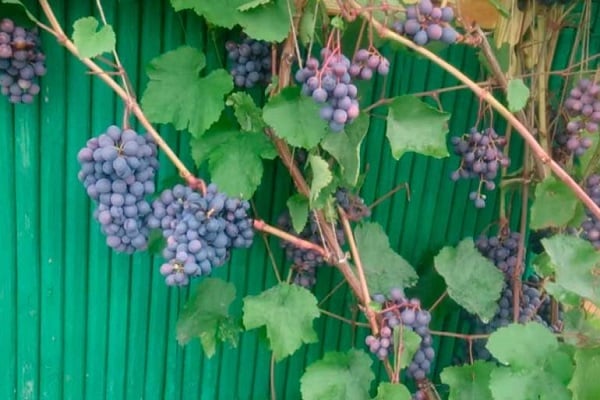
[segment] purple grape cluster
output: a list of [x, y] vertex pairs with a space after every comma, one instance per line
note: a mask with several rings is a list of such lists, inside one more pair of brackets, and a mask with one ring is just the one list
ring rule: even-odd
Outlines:
[[250, 38], [244, 38], [241, 44], [230, 41], [226, 42], [225, 46], [228, 53], [228, 58], [232, 63], [231, 73], [234, 78], [234, 82], [237, 87], [244, 88], [249, 88], [253, 87], [257, 84], [266, 84], [270, 82], [271, 78], [271, 68], [272, 64], [269, 43], [264, 41], [257, 40]]
[[567, 154], [573, 154], [576, 156], [581, 156], [590, 148], [593, 142], [589, 137], [582, 137], [583, 132], [597, 133], [599, 129], [600, 119], [600, 85], [587, 79], [581, 79], [569, 93], [563, 104], [564, 109], [566, 110], [567, 117], [566, 128], [555, 136], [555, 140], [559, 147], [565, 149]]
[[364, 49], [359, 49], [354, 56], [348, 71], [351, 77], [364, 80], [370, 80], [376, 71], [379, 75], [384, 76], [388, 75], [390, 67], [389, 60], [377, 52]]
[[499, 235], [488, 237], [482, 235], [476, 240], [475, 244], [480, 253], [493, 262], [496, 267], [502, 271], [507, 279], [511, 279], [512, 275], [517, 264], [517, 255], [520, 236], [520, 232], [512, 232], [505, 228]]
[[507, 167], [510, 163], [509, 158], [504, 155], [502, 151], [506, 143], [506, 139], [498, 135], [492, 127], [479, 132], [476, 128], [471, 128], [470, 132], [460, 137], [453, 137], [452, 141], [454, 153], [461, 157], [461, 163], [458, 169], [452, 173], [451, 179], [455, 181], [461, 178], [469, 179], [472, 178], [479, 178], [479, 185], [478, 190], [470, 193], [469, 198], [473, 201], [476, 208], [485, 208], [485, 203], [486, 195], [481, 192], [484, 187], [490, 191], [495, 189], [496, 185], [494, 181], [501, 167]]
[[407, 369], [407, 375], [413, 379], [420, 381], [424, 379], [429, 372], [432, 363], [435, 357], [435, 352], [432, 346], [432, 339], [429, 329], [429, 324], [432, 318], [428, 311], [421, 309], [419, 299], [407, 299], [402, 289], [395, 288], [390, 291], [389, 297], [379, 294], [373, 295], [373, 301], [380, 304], [382, 311], [379, 316], [380, 320], [380, 330], [378, 336], [370, 335], [366, 337], [365, 342], [371, 352], [381, 360], [387, 359], [394, 350], [394, 329], [401, 325], [413, 331], [421, 337], [420, 345]]
[[161, 229], [166, 242], [162, 255], [168, 261], [159, 268], [168, 286], [183, 286], [189, 283], [190, 278], [210, 274], [213, 268], [223, 265], [228, 260], [231, 248], [246, 248], [251, 246], [254, 235], [252, 220], [248, 215], [249, 203], [226, 195], [218, 191], [216, 185], [210, 184], [203, 195], [184, 185], [176, 185], [171, 189], [167, 189], [152, 203], [152, 214], [148, 219], [148, 226], [155, 229]]
[[423, 46], [432, 41], [440, 41], [451, 45], [457, 41], [459, 36], [457, 32], [450, 24], [454, 18], [454, 10], [450, 7], [438, 7], [434, 6], [431, 0], [420, 0], [416, 5], [410, 5], [406, 7], [406, 19], [403, 21], [395, 21], [391, 27], [396, 33], [405, 35], [410, 38], [418, 45]]
[[10, 103], [32, 103], [34, 96], [40, 92], [38, 78], [46, 74], [46, 68], [44, 63], [45, 57], [40, 47], [40, 39], [36, 29], [30, 30], [17, 26], [11, 19], [5, 18], [0, 21], [0, 92], [9, 98]]
[[342, 208], [346, 214], [348, 220], [356, 222], [370, 216], [370, 208], [365, 203], [363, 199], [352, 193], [347, 188], [338, 188], [335, 193], [335, 198], [336, 204]]
[[83, 184], [89, 196], [98, 203], [93, 216], [100, 222], [102, 232], [107, 236], [106, 244], [117, 251], [128, 253], [146, 249], [149, 232], [147, 220], [151, 213], [151, 207], [145, 197], [155, 192], [154, 179], [158, 165], [156, 146], [148, 135], [139, 135], [131, 129], [121, 130], [118, 126], [109, 126], [106, 131], [98, 137], [91, 138], [78, 154], [78, 161], [82, 165], [77, 177]]
[[320, 111], [321, 118], [328, 122], [330, 129], [334, 132], [340, 132], [359, 115], [359, 104], [357, 98], [357, 87], [351, 83], [351, 77], [349, 71], [351, 64], [350, 60], [342, 54], [324, 48], [321, 52], [322, 64], [315, 58], [308, 58], [304, 68], [298, 70], [295, 75], [297, 82], [302, 83], [302, 93], [313, 98], [315, 102], [323, 105]]
[[[586, 219], [581, 223], [582, 237], [591, 242], [595, 248], [600, 249], [600, 221], [590, 212], [586, 208]], [[597, 205], [600, 205], [600, 175], [594, 174], [587, 178], [584, 187], [586, 192]]]

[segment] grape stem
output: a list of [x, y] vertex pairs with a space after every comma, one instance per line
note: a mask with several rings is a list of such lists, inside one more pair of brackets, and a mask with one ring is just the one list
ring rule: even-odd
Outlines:
[[555, 161], [551, 157], [537, 141], [533, 134], [499, 101], [489, 92], [485, 90], [455, 67], [427, 49], [417, 45], [409, 39], [399, 35], [371, 17], [371, 13], [362, 9], [361, 5], [354, 0], [348, 0], [347, 5], [364, 18], [369, 19], [379, 33], [381, 37], [397, 42], [407, 47], [424, 56], [431, 61], [436, 64], [470, 88], [478, 97], [485, 101], [509, 122], [522, 137], [542, 164], [548, 165], [554, 174], [568, 186], [590, 211], [595, 216], [600, 219], [600, 209], [587, 194], [565, 170]]
[[291, 243], [296, 247], [317, 252], [320, 255], [326, 259], [329, 255], [326, 250], [322, 247], [314, 243], [307, 241], [268, 224], [264, 221], [256, 218], [253, 222], [253, 226], [257, 231], [261, 231], [272, 235], [278, 237], [283, 240]]
[[181, 176], [192, 186], [199, 187], [205, 187], [197, 177], [196, 179], [175, 153], [163, 139], [149, 121], [134, 97], [131, 95], [112, 78], [110, 74], [104, 70], [89, 58], [81, 57], [75, 45], [66, 35], [47, 0], [39, 0], [39, 3], [52, 29], [48, 31], [55, 36], [58, 42], [76, 57], [111, 88], [117, 95], [123, 99], [126, 105], [138, 119], [142, 125], [152, 137], [158, 146], [167, 156], [179, 171]]

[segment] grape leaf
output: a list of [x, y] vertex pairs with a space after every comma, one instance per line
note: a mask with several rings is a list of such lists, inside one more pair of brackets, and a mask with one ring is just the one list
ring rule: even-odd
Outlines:
[[73, 25], [74, 30], [72, 37], [74, 43], [77, 48], [79, 55], [83, 58], [92, 58], [107, 52], [111, 52], [115, 49], [116, 37], [111, 25], [104, 25], [98, 31], [99, 21], [93, 17], [85, 17], [77, 20]]
[[600, 305], [600, 253], [598, 253], [591, 243], [583, 239], [572, 236], [562, 235], [556, 235], [550, 238], [543, 239], [542, 243], [556, 269], [555, 283], [580, 296], [588, 299], [597, 305]]
[[335, 352], [327, 352], [322, 359], [308, 366], [300, 381], [303, 400], [364, 400], [370, 397], [368, 392], [371, 382], [375, 377], [371, 369], [372, 360], [365, 352], [351, 349], [347, 353]]
[[368, 284], [369, 292], [376, 293], [386, 294], [393, 288], [403, 288], [412, 286], [417, 282], [418, 277], [413, 267], [402, 257], [389, 247], [389, 240], [382, 227], [378, 223], [369, 222], [357, 226], [354, 230], [354, 234]]
[[531, 210], [531, 228], [536, 230], [551, 227], [561, 227], [566, 225], [575, 216], [578, 200], [571, 190], [561, 181], [550, 175], [535, 187], [535, 198]]
[[300, 233], [304, 228], [307, 222], [308, 217], [309, 213], [309, 204], [307, 198], [299, 194], [295, 194], [289, 198], [286, 204], [289, 210], [293, 228], [296, 233]]
[[172, 123], [177, 130], [187, 130], [195, 137], [201, 136], [213, 123], [217, 121], [224, 107], [224, 96], [233, 89], [233, 81], [228, 72], [222, 69], [214, 71], [204, 77], [200, 77], [199, 73], [205, 68], [206, 62], [204, 54], [190, 46], [183, 46], [175, 50], [170, 51], [153, 59], [147, 69], [147, 73], [150, 80], [142, 97], [141, 105], [149, 120], [155, 123]]
[[522, 79], [512, 79], [508, 81], [507, 90], [507, 95], [508, 107], [511, 112], [516, 112], [521, 110], [524, 108], [528, 101], [530, 93], [529, 89], [524, 83]]
[[[600, 316], [587, 312], [579, 308], [574, 308], [569, 310], [565, 310], [562, 314], [562, 318], [564, 326], [565, 338], [565, 342], [571, 343], [577, 346], [585, 346], [589, 347], [593, 346], [597, 347], [600, 346]], [[581, 301], [576, 304], [581, 305]]]
[[413, 95], [405, 95], [394, 98], [390, 104], [386, 131], [392, 150], [393, 157], [398, 160], [405, 153], [410, 151], [437, 158], [441, 158], [449, 156], [446, 143], [446, 135], [448, 131], [447, 123], [450, 113], [441, 112], [423, 102]]
[[471, 365], [455, 366], [445, 368], [440, 375], [442, 382], [450, 387], [450, 391], [449, 400], [493, 400], [492, 394], [489, 388], [490, 378], [491, 372], [497, 367], [490, 362], [476, 361]]
[[494, 315], [497, 309], [497, 302], [504, 284], [503, 274], [486, 258], [477, 251], [471, 238], [466, 238], [460, 242], [456, 248], [444, 247], [434, 259], [434, 267], [443, 277], [448, 287], [449, 296], [468, 311], [477, 314], [484, 322], [490, 320]]
[[[262, 1], [233, 0], [207, 1], [203, 0], [170, 0], [175, 10], [192, 9], [199, 15], [203, 16], [209, 23], [227, 28], [232, 28], [236, 25], [242, 26], [246, 34], [250, 37], [257, 39], [269, 41], [281, 41], [287, 36], [290, 24], [290, 13], [287, 0], [272, 0], [267, 3], [257, 7], [244, 8], [245, 5]], [[295, 8], [293, 3], [290, 3], [291, 15], [293, 15]]]
[[394, 384], [387, 382], [383, 382], [379, 384], [377, 391], [377, 397], [373, 400], [411, 400], [411, 394], [406, 386], [399, 384]]
[[195, 292], [185, 305], [179, 317], [177, 324], [177, 340], [183, 346], [194, 337], [199, 337], [206, 356], [210, 358], [214, 355], [217, 341], [228, 342], [236, 346], [241, 327], [230, 315], [228, 310], [235, 297], [235, 286], [231, 283], [215, 278], [205, 278], [197, 287]]
[[420, 336], [411, 329], [407, 329], [402, 325], [401, 325], [394, 328], [393, 332], [394, 342], [394, 354], [400, 354], [400, 360], [399, 364], [401, 369], [408, 367], [411, 363], [420, 346], [422, 340]]
[[574, 395], [572, 400], [597, 400], [600, 393], [600, 379], [597, 378], [600, 376], [600, 348], [583, 348], [577, 349], [574, 356], [576, 365], [572, 378], [568, 386]]
[[244, 314], [243, 318], [245, 329], [252, 329], [265, 326], [268, 339], [275, 358], [278, 361], [293, 353], [304, 343], [314, 343], [318, 341], [317, 335], [312, 326], [313, 320], [319, 316], [319, 310], [317, 306], [317, 300], [312, 293], [301, 287], [285, 283], [281, 283], [255, 296], [248, 296], [244, 298]]
[[321, 143], [321, 147], [333, 156], [339, 164], [342, 172], [342, 176], [345, 182], [351, 186], [355, 186], [357, 182], [360, 170], [360, 154], [361, 144], [369, 128], [369, 118], [367, 114], [361, 114], [353, 123], [347, 126], [343, 132], [327, 135]]
[[322, 189], [326, 187], [331, 182], [333, 177], [329, 169], [329, 165], [324, 159], [319, 156], [315, 155], [309, 155], [308, 162], [311, 168], [312, 174], [312, 179], [310, 189], [310, 202], [311, 204], [317, 200]]
[[235, 116], [243, 131], [252, 132], [262, 132], [266, 126], [266, 125], [262, 118], [262, 111], [255, 103], [251, 96], [244, 92], [235, 92], [228, 97], [226, 105], [233, 106]]
[[242, 11], [246, 11], [252, 9], [256, 7], [270, 3], [273, 0], [253, 0], [241, 5], [237, 8], [237, 10]]
[[229, 195], [249, 199], [259, 186], [264, 172], [262, 159], [273, 159], [277, 154], [272, 144], [262, 133], [252, 132], [242, 132], [235, 128], [225, 120], [221, 120], [202, 136], [190, 140], [193, 159], [199, 167], [206, 160], [212, 180], [218, 186], [220, 190]]
[[[546, 328], [540, 324], [535, 322], [530, 322], [525, 325], [519, 324], [511, 324], [505, 327], [499, 329], [490, 336], [486, 346], [493, 356], [501, 362], [515, 367], [524, 369], [534, 367], [544, 362], [550, 353], [558, 350], [558, 342], [554, 335]], [[527, 353], [526, 357], [522, 356]]]
[[318, 144], [327, 132], [327, 126], [325, 121], [319, 117], [319, 106], [309, 97], [300, 95], [300, 90], [296, 87], [294, 88], [290, 87], [285, 89], [278, 95], [270, 99], [268, 104], [264, 106], [263, 115], [265, 122], [274, 128], [276, 134], [287, 141], [292, 146], [310, 149]]

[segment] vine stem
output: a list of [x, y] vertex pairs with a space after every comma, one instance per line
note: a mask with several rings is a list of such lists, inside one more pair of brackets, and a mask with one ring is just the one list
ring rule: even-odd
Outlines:
[[376, 27], [381, 37], [398, 42], [420, 54], [439, 66], [460, 81], [466, 85], [480, 98], [486, 102], [509, 122], [522, 137], [538, 159], [552, 170], [559, 179], [563, 181], [596, 217], [600, 219], [600, 209], [568, 173], [560, 167], [558, 163], [552, 159], [527, 128], [503, 105], [490, 93], [485, 90], [455, 67], [427, 49], [417, 45], [408, 39], [394, 32], [386, 27], [378, 21], [372, 18], [369, 12], [362, 9], [360, 5], [354, 0], [348, 0], [347, 3], [351, 7], [364, 18], [370, 19], [372, 24]]
[[39, 3], [52, 29], [51, 33], [57, 38], [58, 42], [76, 57], [111, 88], [117, 95], [123, 99], [126, 105], [138, 119], [142, 125], [152, 137], [156, 143], [167, 156], [179, 171], [181, 176], [190, 184], [197, 184], [198, 181], [164, 140], [149, 121], [134, 97], [130, 96], [110, 75], [89, 58], [82, 57], [73, 42], [66, 35], [47, 0], [39, 0]]
[[354, 327], [361, 327], [370, 328], [370, 325], [365, 323], [351, 320], [343, 317], [337, 314], [331, 312], [321, 308], [318, 310], [323, 314], [327, 316], [338, 320], [350, 325]]
[[253, 222], [253, 226], [255, 230], [264, 232], [280, 238], [291, 243], [295, 246], [303, 249], [310, 250], [314, 251], [318, 253], [322, 256], [326, 258], [328, 255], [324, 248], [314, 243], [307, 241], [268, 224], [264, 221], [256, 218]]
[[443, 336], [457, 338], [472, 341], [470, 340], [482, 339], [486, 339], [490, 337], [490, 334], [463, 334], [451, 332], [439, 331], [430, 330], [430, 335]]

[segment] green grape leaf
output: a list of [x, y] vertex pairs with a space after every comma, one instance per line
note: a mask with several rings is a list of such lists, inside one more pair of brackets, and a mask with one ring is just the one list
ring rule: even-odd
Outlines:
[[108, 52], [112, 52], [115, 48], [116, 42], [116, 37], [111, 25], [104, 25], [98, 31], [99, 21], [93, 17], [86, 17], [76, 20], [73, 26], [74, 29], [72, 37], [74, 43], [81, 58], [92, 58]]
[[300, 381], [302, 400], [364, 400], [369, 399], [369, 392], [370, 383], [375, 377], [371, 369], [372, 360], [365, 352], [351, 349], [347, 353], [335, 352], [327, 352], [322, 359], [308, 366]]
[[205, 278], [196, 288], [194, 293], [187, 302], [182, 310], [177, 323], [177, 340], [183, 346], [194, 337], [199, 337], [205, 354], [209, 358], [214, 355], [217, 341], [227, 342], [236, 347], [239, 334], [242, 330], [240, 325], [229, 313], [229, 307], [234, 300], [236, 293], [235, 286], [231, 283], [215, 278]]
[[456, 248], [444, 247], [434, 259], [434, 267], [444, 279], [448, 287], [449, 296], [468, 311], [477, 315], [484, 321], [489, 321], [494, 315], [497, 309], [497, 302], [500, 297], [504, 282], [503, 274], [486, 258], [477, 251], [471, 238], [466, 238], [460, 242]]
[[244, 297], [244, 314], [243, 318], [245, 329], [252, 329], [265, 326], [268, 339], [275, 358], [278, 361], [295, 352], [304, 343], [314, 343], [318, 341], [317, 335], [313, 327], [313, 320], [320, 315], [317, 305], [317, 300], [312, 293], [300, 286], [281, 283], [258, 295]]
[[354, 230], [354, 234], [366, 277], [369, 290], [372, 293], [376, 293], [387, 294], [393, 288], [403, 288], [413, 286], [416, 282], [418, 277], [414, 269], [403, 257], [398, 254], [390, 247], [388, 238], [382, 227], [376, 223], [371, 222], [358, 225]]
[[532, 322], [525, 325], [517, 324], [513, 324], [500, 328], [491, 335], [486, 346], [493, 356], [501, 362], [518, 368], [525, 369], [537, 366], [545, 360], [551, 352], [558, 350], [558, 342], [555, 336], [546, 328], [538, 323]]
[[306, 225], [308, 219], [309, 213], [309, 203], [307, 198], [299, 194], [295, 194], [289, 198], [286, 204], [289, 210], [293, 228], [296, 233], [300, 233]]
[[401, 384], [394, 384], [387, 382], [381, 382], [378, 387], [377, 391], [377, 395], [374, 400], [411, 400], [411, 394], [407, 387]]
[[490, 377], [492, 371], [497, 367], [492, 363], [479, 360], [470, 365], [446, 367], [440, 375], [442, 382], [450, 387], [450, 391], [449, 400], [493, 400], [492, 394], [489, 389]]
[[325, 137], [321, 143], [321, 147], [333, 156], [339, 164], [342, 172], [342, 176], [345, 182], [351, 186], [355, 186], [358, 180], [360, 169], [360, 154], [361, 144], [369, 128], [369, 118], [367, 114], [361, 114], [353, 123], [347, 126], [344, 131], [334, 134], [330, 134]]
[[516, 112], [521, 110], [524, 108], [528, 101], [530, 93], [529, 89], [524, 83], [522, 79], [512, 79], [508, 82], [507, 89], [507, 95], [508, 107], [511, 112]]
[[[565, 341], [574, 345], [584, 347], [600, 347], [600, 317], [594, 314], [588, 313], [579, 308], [573, 308], [569, 310], [565, 310], [562, 314], [562, 318], [564, 326], [565, 337]], [[579, 306], [581, 302], [580, 301], [575, 304]]]
[[401, 325], [394, 328], [393, 332], [394, 340], [394, 354], [400, 354], [400, 362], [399, 364], [401, 369], [408, 367], [411, 363], [415, 354], [419, 349], [421, 342], [421, 337], [411, 329], [407, 329], [402, 325]]
[[207, 66], [204, 54], [190, 46], [183, 46], [177, 49], [163, 54], [153, 59], [147, 69], [149, 81], [141, 100], [141, 105], [149, 120], [155, 123], [172, 123], [177, 130], [187, 130], [196, 138], [202, 135], [213, 123], [217, 121], [225, 105], [223, 97], [233, 89], [233, 82], [229, 73], [222, 69], [216, 70], [204, 77], [200, 77], [200, 72]]
[[234, 114], [242, 130], [248, 132], [262, 132], [266, 126], [266, 125], [262, 118], [262, 111], [255, 103], [251, 96], [244, 92], [235, 92], [228, 97], [226, 105], [234, 107]]
[[298, 36], [299, 40], [303, 45], [307, 47], [314, 40], [315, 34], [316, 26], [318, 22], [318, 14], [315, 13], [315, 9], [314, 4], [309, 4], [305, 8], [301, 18], [298, 30]]
[[296, 11], [293, 2], [289, 6], [291, 10], [288, 10], [288, 0], [256, 0], [252, 1], [244, 0], [223, 0], [217, 1], [195, 0], [170, 0], [175, 10], [192, 9], [199, 15], [204, 17], [211, 24], [228, 28], [232, 28], [236, 25], [240, 25], [248, 36], [256, 39], [268, 41], [281, 41], [286, 37], [289, 31], [290, 17]]
[[570, 220], [574, 218], [576, 212], [578, 201], [577, 197], [573, 194], [572, 190], [561, 181], [550, 175], [535, 187], [535, 198], [531, 210], [531, 228], [536, 230], [551, 227], [561, 227], [566, 225]]
[[446, 143], [446, 135], [448, 131], [447, 122], [450, 117], [449, 113], [441, 112], [423, 102], [413, 95], [404, 95], [394, 98], [389, 105], [386, 133], [390, 143], [393, 157], [397, 160], [406, 152], [414, 152], [437, 158], [441, 158], [449, 156]]
[[266, 123], [274, 128], [276, 135], [284, 139], [292, 146], [310, 149], [317, 145], [327, 133], [327, 125], [325, 121], [319, 117], [319, 106], [309, 97], [300, 95], [300, 90], [296, 87], [294, 88], [290, 87], [285, 89], [278, 95], [270, 99], [263, 111], [263, 117]]
[[310, 189], [310, 204], [314, 203], [318, 198], [321, 190], [328, 186], [332, 182], [333, 177], [329, 169], [329, 165], [324, 159], [319, 156], [315, 155], [310, 155], [308, 159], [308, 164], [310, 165], [312, 173], [312, 179]]
[[580, 296], [588, 299], [597, 305], [600, 305], [600, 253], [598, 253], [591, 243], [583, 239], [572, 236], [562, 235], [556, 235], [550, 238], [543, 239], [542, 243], [556, 269], [555, 283]]
[[256, 7], [270, 3], [273, 0], [252, 0], [238, 7], [237, 10], [242, 11], [247, 11]]
[[577, 349], [574, 356], [575, 362], [575, 369], [571, 380], [568, 386], [573, 393], [573, 400], [597, 400], [600, 393], [600, 368], [600, 348], [583, 348]]
[[226, 121], [222, 120], [209, 129], [205, 134], [190, 141], [192, 156], [198, 166], [207, 161], [212, 180], [221, 190], [228, 195], [248, 199], [252, 196], [260, 184], [264, 172], [262, 159], [273, 159], [277, 154], [272, 144], [262, 133], [252, 132], [242, 132], [232, 126]]

